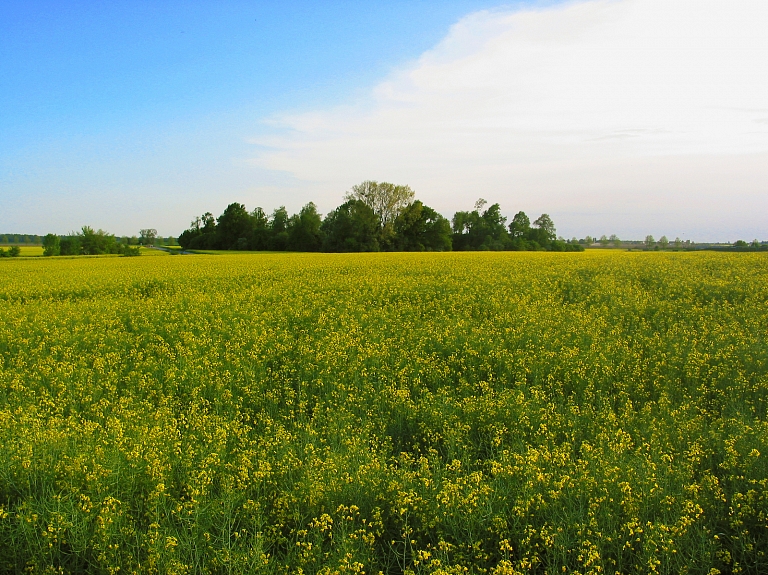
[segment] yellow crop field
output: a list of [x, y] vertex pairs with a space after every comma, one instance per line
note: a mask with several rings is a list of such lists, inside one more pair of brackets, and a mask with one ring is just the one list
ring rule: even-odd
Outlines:
[[768, 262], [764, 254], [682, 253], [611, 253], [283, 254], [0, 260], [0, 573], [321, 573], [506, 574], [521, 573], [766, 573], [768, 568]]

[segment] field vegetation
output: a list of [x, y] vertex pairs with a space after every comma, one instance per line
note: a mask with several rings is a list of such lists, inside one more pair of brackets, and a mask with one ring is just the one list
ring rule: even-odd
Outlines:
[[6, 260], [0, 266], [0, 572], [63, 573], [610, 573], [768, 573], [768, 345], [768, 263], [763, 254], [601, 252], [577, 253], [289, 254]]

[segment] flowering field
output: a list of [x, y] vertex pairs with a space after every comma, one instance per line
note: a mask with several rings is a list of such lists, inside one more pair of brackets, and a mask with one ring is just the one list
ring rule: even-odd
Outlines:
[[768, 571], [768, 259], [761, 254], [588, 252], [583, 254], [485, 253], [312, 255], [302, 254], [10, 260], [0, 262], [0, 572], [181, 573], [622, 573], [764, 573]]

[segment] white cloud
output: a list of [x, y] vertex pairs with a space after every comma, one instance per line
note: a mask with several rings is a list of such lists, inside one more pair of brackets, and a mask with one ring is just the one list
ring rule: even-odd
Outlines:
[[549, 211], [564, 234], [615, 232], [640, 238], [644, 233], [696, 236], [768, 236], [768, 222], [755, 213], [766, 213], [768, 203], [768, 3], [763, 0], [602, 0], [564, 4], [545, 9], [472, 13], [454, 25], [443, 42], [377, 85], [367, 100], [337, 108], [272, 118], [273, 134], [255, 139], [266, 148], [254, 160], [260, 167], [291, 173], [308, 190], [329, 194], [326, 209], [337, 205], [343, 191], [363, 179], [382, 179], [412, 185], [421, 199], [446, 214], [470, 207], [478, 196], [501, 203], [504, 210]]

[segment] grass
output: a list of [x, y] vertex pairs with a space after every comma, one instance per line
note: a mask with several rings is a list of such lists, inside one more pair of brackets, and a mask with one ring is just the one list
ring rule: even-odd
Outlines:
[[0, 511], [0, 572], [310, 573], [760, 573], [768, 571], [768, 423], [768, 347], [768, 261], [763, 254], [687, 253], [631, 253], [605, 250], [573, 254], [516, 253], [224, 255], [220, 257], [35, 259], [0, 266]]

